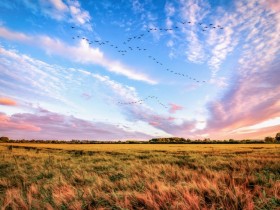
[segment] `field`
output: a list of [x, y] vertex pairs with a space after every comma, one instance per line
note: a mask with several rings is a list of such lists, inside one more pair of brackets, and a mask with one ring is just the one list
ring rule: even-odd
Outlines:
[[9, 144], [1, 143], [0, 148], [0, 205], [2, 209], [181, 209], [232, 209], [280, 209], [280, 144], [264, 144], [216, 145], [212, 144], [200, 145], [189, 145], [115, 144], [100, 144], [96, 145], [74, 144]]

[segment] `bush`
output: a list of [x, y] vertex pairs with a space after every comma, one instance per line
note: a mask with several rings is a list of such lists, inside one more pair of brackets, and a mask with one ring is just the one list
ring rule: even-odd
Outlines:
[[272, 137], [265, 137], [265, 139], [264, 139], [266, 143], [273, 143], [274, 142], [274, 138]]
[[277, 142], [280, 142], [280, 132], [276, 134], [275, 139]]
[[9, 140], [9, 138], [7, 137], [2, 136], [1, 138], [0, 136], [0, 142], [8, 142]]

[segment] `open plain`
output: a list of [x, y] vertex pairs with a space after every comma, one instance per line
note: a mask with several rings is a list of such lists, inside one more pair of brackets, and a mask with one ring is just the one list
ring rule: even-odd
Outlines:
[[0, 206], [4, 209], [234, 209], [280, 209], [280, 144], [242, 144], [238, 145], [208, 144], [200, 145], [174, 144], [31, 144], [1, 143], [0, 148]]

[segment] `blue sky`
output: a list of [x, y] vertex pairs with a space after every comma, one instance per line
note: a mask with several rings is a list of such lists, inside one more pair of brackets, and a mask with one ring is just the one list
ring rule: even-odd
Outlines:
[[277, 78], [279, 74], [280, 18], [280, 3], [274, 0], [266, 1], [214, 1], [192, 0], [169, 1], [135, 0], [126, 1], [30, 0], [3, 0], [0, 5], [0, 134], [19, 139], [94, 139], [103, 140], [146, 139], [156, 137], [179, 136], [196, 139], [262, 138], [268, 135], [275, 135], [280, 126], [280, 86]]

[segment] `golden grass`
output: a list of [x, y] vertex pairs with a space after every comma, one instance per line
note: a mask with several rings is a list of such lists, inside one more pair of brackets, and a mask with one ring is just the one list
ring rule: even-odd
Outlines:
[[101, 144], [97, 145], [69, 144], [2, 144], [0, 146], [0, 203], [1, 209], [178, 209], [182, 210], [187, 209], [280, 209], [280, 145], [271, 144], [235, 145], [139, 145], [130, 144], [124, 145]]
[[202, 145], [196, 144], [52, 144], [30, 143], [0, 143], [0, 146], [5, 146], [10, 145], [24, 147], [48, 148], [53, 149], [73, 150], [96, 151], [138, 151], [140, 150], [155, 151], [206, 151], [211, 152], [217, 150], [223, 152], [230, 152], [235, 151], [235, 152], [247, 150], [258, 149], [258, 148], [263, 149], [280, 149], [280, 144], [206, 144]]

